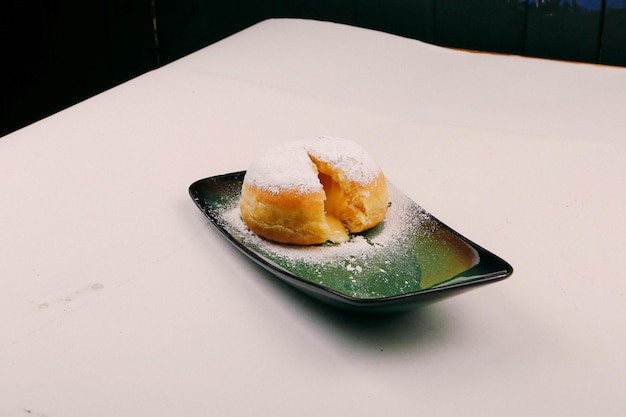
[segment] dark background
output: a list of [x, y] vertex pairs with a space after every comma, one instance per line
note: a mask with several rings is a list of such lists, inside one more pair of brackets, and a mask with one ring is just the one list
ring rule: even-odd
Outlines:
[[626, 0], [221, 0], [8, 0], [0, 4], [0, 136], [40, 119], [138, 75], [170, 62], [263, 20], [274, 17], [293, 17], [326, 20], [379, 30], [444, 46], [562, 60], [620, 66], [626, 66]]

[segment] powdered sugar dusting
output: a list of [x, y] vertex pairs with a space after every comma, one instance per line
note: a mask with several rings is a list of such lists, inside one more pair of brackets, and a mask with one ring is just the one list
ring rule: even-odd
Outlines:
[[294, 189], [302, 193], [313, 193], [321, 190], [322, 186], [317, 175], [317, 170], [307, 154], [302, 142], [287, 142], [268, 149], [258, 155], [247, 171], [244, 182], [260, 189], [276, 193], [281, 191]]
[[306, 150], [315, 158], [337, 168], [348, 180], [364, 185], [372, 181], [381, 173], [381, 169], [365, 150], [355, 142], [345, 139], [328, 136], [320, 136], [317, 139], [305, 142]]
[[350, 140], [327, 136], [322, 136], [316, 139], [286, 142], [280, 145], [269, 148], [257, 156], [247, 171], [244, 182], [257, 188], [275, 193], [285, 190], [296, 190], [302, 193], [311, 193], [319, 191], [322, 187], [317, 174], [317, 169], [311, 160], [311, 156], [336, 168], [346, 180], [352, 181], [364, 185], [368, 184], [381, 174], [381, 169], [362, 147]]

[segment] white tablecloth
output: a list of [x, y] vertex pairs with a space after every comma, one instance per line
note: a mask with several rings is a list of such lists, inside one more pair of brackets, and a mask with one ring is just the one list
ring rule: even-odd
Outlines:
[[[449, 50], [378, 32], [323, 22], [287, 19], [266, 21], [169, 65], [149, 73], [0, 139], [0, 416], [205, 416], [209, 415], [336, 416], [561, 416], [621, 416], [626, 375], [626, 282], [622, 260], [626, 246], [626, 69]], [[360, 317], [321, 304], [282, 283], [246, 259], [213, 228], [188, 197], [187, 188], [196, 179], [245, 169], [258, 151], [282, 141], [314, 137], [322, 133], [356, 140], [372, 154], [395, 185], [449, 226], [510, 262], [516, 270], [511, 278], [403, 315]]]

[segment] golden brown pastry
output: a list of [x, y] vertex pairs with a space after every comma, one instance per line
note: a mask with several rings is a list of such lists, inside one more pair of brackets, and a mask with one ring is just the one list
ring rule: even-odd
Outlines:
[[383, 221], [389, 204], [389, 196], [385, 177], [381, 169], [363, 149], [353, 141], [330, 137], [321, 137], [313, 140], [289, 142], [269, 149], [259, 155], [248, 169], [243, 182], [240, 208], [242, 217], [247, 226], [257, 235], [276, 242], [300, 245], [311, 245], [330, 241], [338, 243], [347, 241], [350, 233], [357, 233], [373, 227]]

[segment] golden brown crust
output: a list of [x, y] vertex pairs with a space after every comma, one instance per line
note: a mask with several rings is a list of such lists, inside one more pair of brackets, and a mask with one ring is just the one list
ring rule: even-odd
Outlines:
[[301, 194], [294, 190], [285, 190], [279, 193], [274, 193], [244, 184], [242, 188], [242, 195], [240, 206], [242, 217], [252, 232], [266, 239], [281, 243], [287, 243], [301, 245], [312, 245], [326, 242], [330, 235], [330, 229], [326, 223], [324, 215], [324, 193], [321, 189], [318, 193]]

